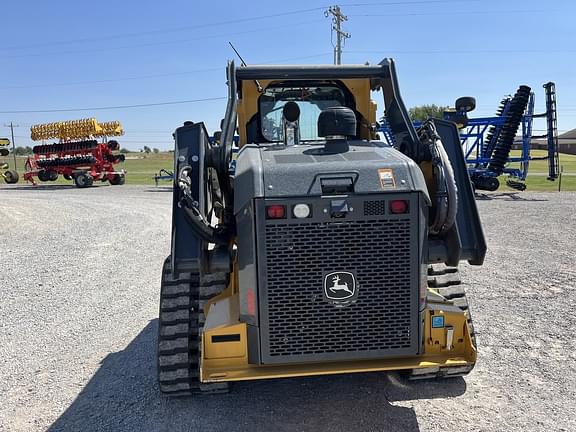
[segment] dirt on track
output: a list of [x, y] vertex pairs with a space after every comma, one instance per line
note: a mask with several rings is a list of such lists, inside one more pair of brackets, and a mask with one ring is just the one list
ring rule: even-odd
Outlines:
[[0, 244], [3, 250], [0, 277], [0, 431], [325, 431], [576, 431], [576, 340], [574, 336], [576, 299], [576, 193], [548, 194], [541, 193], [489, 194], [478, 200], [490, 251], [483, 267], [463, 266], [462, 271], [478, 334], [479, 356], [477, 367], [469, 376], [445, 381], [406, 383], [393, 374], [378, 373], [240, 383], [233, 386], [230, 394], [190, 399], [168, 400], [159, 394], [155, 380], [155, 348], [160, 270], [170, 242], [171, 194], [168, 189], [139, 187], [97, 187], [85, 190], [62, 187], [0, 187]]

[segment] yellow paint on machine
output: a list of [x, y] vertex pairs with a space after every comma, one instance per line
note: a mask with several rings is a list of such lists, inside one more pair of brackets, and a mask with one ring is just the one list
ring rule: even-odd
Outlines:
[[[423, 348], [424, 353], [417, 356], [397, 358], [333, 362], [272, 365], [254, 365], [248, 363], [247, 332], [246, 324], [239, 322], [237, 294], [222, 298], [210, 305], [202, 339], [202, 354], [200, 372], [200, 382], [212, 382], [235, 381], [337, 374], [411, 369], [456, 367], [474, 364], [476, 360], [476, 351], [472, 342], [465, 314], [455, 306], [443, 303], [430, 303], [424, 314]], [[443, 327], [432, 328], [432, 317], [442, 317]]]

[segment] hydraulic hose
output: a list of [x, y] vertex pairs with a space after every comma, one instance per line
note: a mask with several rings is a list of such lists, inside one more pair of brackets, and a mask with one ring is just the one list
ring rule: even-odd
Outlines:
[[458, 203], [458, 193], [453, 168], [443, 144], [439, 138], [435, 143], [441, 158], [442, 162], [441, 168], [443, 172], [444, 183], [446, 187], [447, 196], [446, 205], [447, 209], [444, 216], [444, 220], [439, 222], [440, 227], [438, 231], [440, 235], [444, 233], [454, 225], [456, 218]]
[[458, 193], [453, 168], [440, 137], [436, 131], [433, 121], [426, 121], [421, 127], [418, 132], [422, 141], [428, 142], [430, 151], [436, 188], [435, 195], [436, 199], [434, 217], [429, 228], [431, 234], [441, 236], [453, 226], [456, 218], [458, 203]]
[[228, 245], [230, 242], [232, 237], [231, 232], [225, 225], [218, 225], [214, 227], [210, 225], [208, 221], [206, 221], [196, 208], [183, 205], [181, 207], [188, 222], [189, 222], [192, 229], [197, 236], [206, 242], [221, 245]]
[[198, 202], [193, 199], [191, 190], [192, 184], [191, 177], [192, 167], [186, 166], [180, 170], [178, 177], [178, 184], [181, 194], [181, 198], [178, 205], [183, 211], [186, 219], [190, 224], [190, 226], [196, 235], [204, 241], [221, 245], [225, 245], [229, 244], [234, 235], [232, 227], [234, 225], [230, 223], [230, 212], [225, 210], [224, 215], [224, 223], [213, 227], [207, 219], [203, 216], [198, 206]]

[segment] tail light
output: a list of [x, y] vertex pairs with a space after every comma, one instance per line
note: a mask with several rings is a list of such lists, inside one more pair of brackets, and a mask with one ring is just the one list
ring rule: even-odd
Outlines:
[[268, 219], [282, 219], [286, 218], [286, 206], [284, 205], [275, 205], [277, 204], [273, 205], [266, 206], [266, 215]]
[[389, 206], [390, 210], [392, 214], [403, 214], [408, 212], [408, 201], [404, 200], [391, 200]]

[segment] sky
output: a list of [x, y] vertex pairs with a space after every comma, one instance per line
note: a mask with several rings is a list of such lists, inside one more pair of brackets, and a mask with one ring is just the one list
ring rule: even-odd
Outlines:
[[[236, 58], [227, 41], [233, 43], [247, 63], [307, 64], [332, 62], [331, 22], [323, 13], [332, 3], [307, 0], [294, 0], [290, 2], [252, 1], [111, 1], [85, 2], [68, 0], [36, 1], [3, 2], [0, 53], [0, 137], [9, 136], [10, 130], [5, 125], [11, 122], [19, 126], [14, 131], [16, 145], [31, 145], [30, 126], [39, 123], [95, 117], [100, 121], [120, 120], [126, 132], [119, 140], [123, 147], [136, 150], [145, 145], [165, 150], [172, 148], [172, 131], [186, 120], [205, 123], [209, 131], [217, 129], [225, 110], [225, 67], [227, 60]], [[342, 28], [352, 36], [344, 42], [343, 63], [377, 63], [385, 57], [395, 58], [402, 97], [408, 107], [424, 104], [451, 105], [458, 96], [475, 96], [478, 102], [475, 117], [494, 115], [502, 96], [514, 93], [519, 85], [529, 85], [535, 92], [537, 113], [545, 110], [543, 83], [556, 82], [558, 105], [558, 126], [561, 132], [576, 127], [576, 2], [569, 0], [481, 0], [343, 0], [339, 5], [348, 19]], [[537, 131], [546, 127], [542, 119], [533, 126]]]

